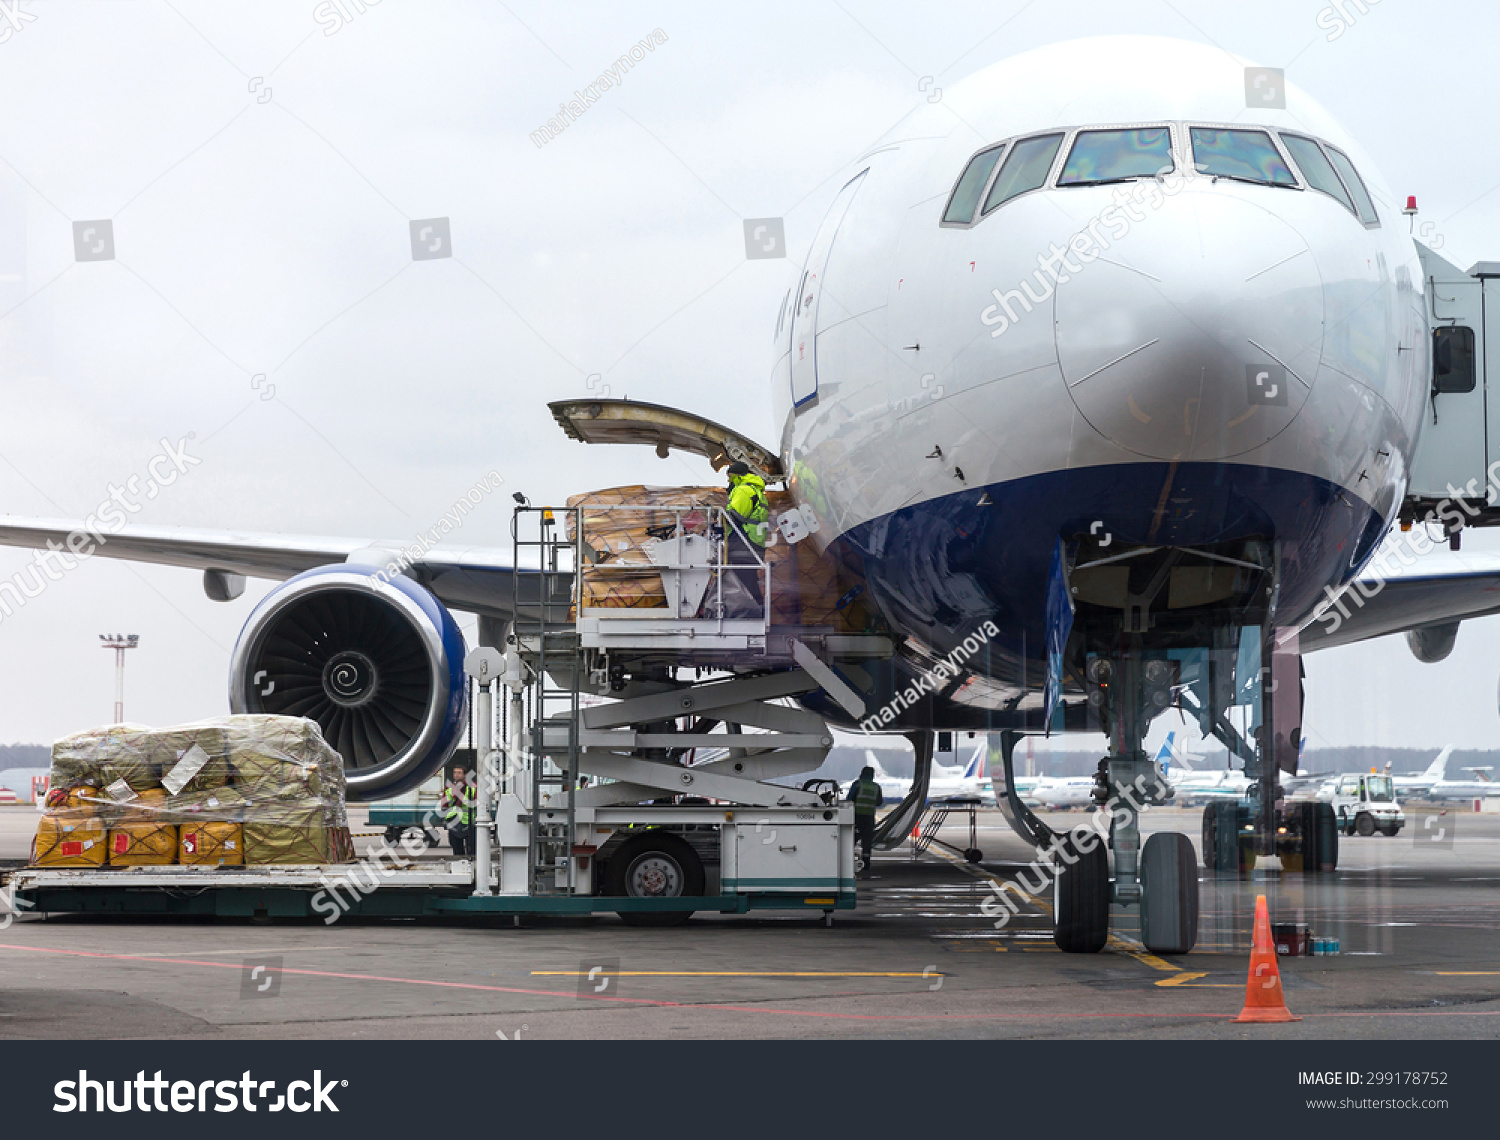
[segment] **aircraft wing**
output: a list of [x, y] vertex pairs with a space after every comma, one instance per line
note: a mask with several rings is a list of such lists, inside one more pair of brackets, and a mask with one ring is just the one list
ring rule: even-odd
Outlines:
[[[67, 550], [91, 551], [91, 555], [282, 581], [314, 567], [350, 561], [370, 567], [371, 574], [392, 565], [393, 572], [401, 567], [402, 543], [390, 541], [166, 527], [125, 527], [114, 533], [88, 530], [80, 520], [20, 519], [0, 517], [0, 545]], [[487, 548], [417, 550], [412, 547], [407, 573], [452, 608], [502, 618], [511, 617], [516, 580], [511, 549]], [[522, 604], [534, 599], [538, 584], [535, 572], [522, 571]]]
[[[1304, 652], [1333, 647], [1428, 626], [1450, 625], [1464, 620], [1500, 613], [1500, 555], [1441, 552], [1425, 557], [1408, 570], [1393, 560], [1389, 564], [1399, 571], [1383, 578], [1368, 570], [1338, 598], [1344, 613], [1335, 605], [1327, 606], [1300, 631], [1300, 647]], [[1365, 592], [1359, 591], [1358, 583], [1364, 583]]]

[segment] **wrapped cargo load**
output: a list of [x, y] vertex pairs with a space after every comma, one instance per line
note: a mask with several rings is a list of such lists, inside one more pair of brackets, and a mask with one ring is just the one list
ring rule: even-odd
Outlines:
[[[653, 568], [650, 546], [676, 533], [710, 535], [728, 498], [724, 486], [660, 488], [636, 485], [602, 490], [568, 498], [567, 507], [579, 509], [584, 547], [580, 594], [582, 609], [624, 609], [667, 612], [668, 603], [660, 572]], [[859, 601], [858, 579], [844, 570], [836, 558], [808, 542], [789, 544], [774, 533], [763, 553], [771, 578], [771, 621], [773, 625], [830, 626], [843, 633], [864, 631], [871, 615]], [[766, 496], [772, 522], [796, 504], [787, 491], [769, 490]], [[704, 601], [704, 617], [717, 594], [711, 586]], [[572, 513], [567, 516], [568, 538], [574, 538]], [[726, 561], [722, 546], [713, 554], [716, 562]]]
[[154, 866], [177, 863], [219, 866], [261, 863], [327, 864], [352, 861], [354, 853], [347, 822], [343, 759], [326, 743], [316, 722], [304, 718], [251, 713], [161, 729], [119, 724], [77, 733], [54, 743], [50, 788], [32, 859], [35, 866]]

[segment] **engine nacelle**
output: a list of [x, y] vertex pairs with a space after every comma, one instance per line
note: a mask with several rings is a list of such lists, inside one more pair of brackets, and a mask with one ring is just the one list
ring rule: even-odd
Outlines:
[[349, 801], [366, 801], [391, 797], [413, 789], [449, 759], [467, 724], [467, 684], [462, 669], [466, 643], [452, 615], [426, 589], [402, 576], [376, 577], [348, 565], [321, 567], [293, 577], [272, 590], [251, 613], [230, 658], [230, 706], [234, 713], [267, 713], [308, 717], [318, 722], [328, 743], [343, 755]]
[[1433, 664], [1442, 661], [1450, 655], [1454, 647], [1460, 622], [1418, 627], [1407, 631], [1405, 636], [1409, 647], [1416, 658], [1423, 663]]

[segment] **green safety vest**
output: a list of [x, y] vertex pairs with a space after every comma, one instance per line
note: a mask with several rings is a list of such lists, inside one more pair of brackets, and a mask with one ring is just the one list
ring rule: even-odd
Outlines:
[[450, 826], [468, 826], [474, 822], [474, 813], [475, 793], [473, 788], [466, 786], [456, 796], [451, 786], [444, 789], [441, 804], [445, 823]]
[[730, 476], [731, 487], [727, 506], [730, 513], [740, 521], [747, 538], [758, 546], [765, 547], [768, 536], [769, 507], [765, 495], [765, 483], [757, 474], [741, 476]]
[[874, 815], [878, 802], [881, 797], [881, 790], [876, 782], [860, 780], [856, 784], [855, 809], [855, 815]]

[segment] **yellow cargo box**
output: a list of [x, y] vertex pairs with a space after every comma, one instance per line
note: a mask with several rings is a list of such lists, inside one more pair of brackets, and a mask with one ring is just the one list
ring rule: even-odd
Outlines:
[[174, 825], [155, 823], [127, 823], [111, 829], [108, 834], [108, 859], [111, 867], [170, 865], [176, 862], [178, 830]]
[[240, 865], [244, 863], [244, 843], [242, 826], [237, 823], [207, 821], [193, 824], [185, 824], [179, 828], [178, 857], [181, 864]]
[[32, 865], [42, 867], [97, 867], [103, 865], [107, 856], [106, 832], [102, 821], [95, 816], [64, 812], [45, 814], [40, 821], [33, 848]]

